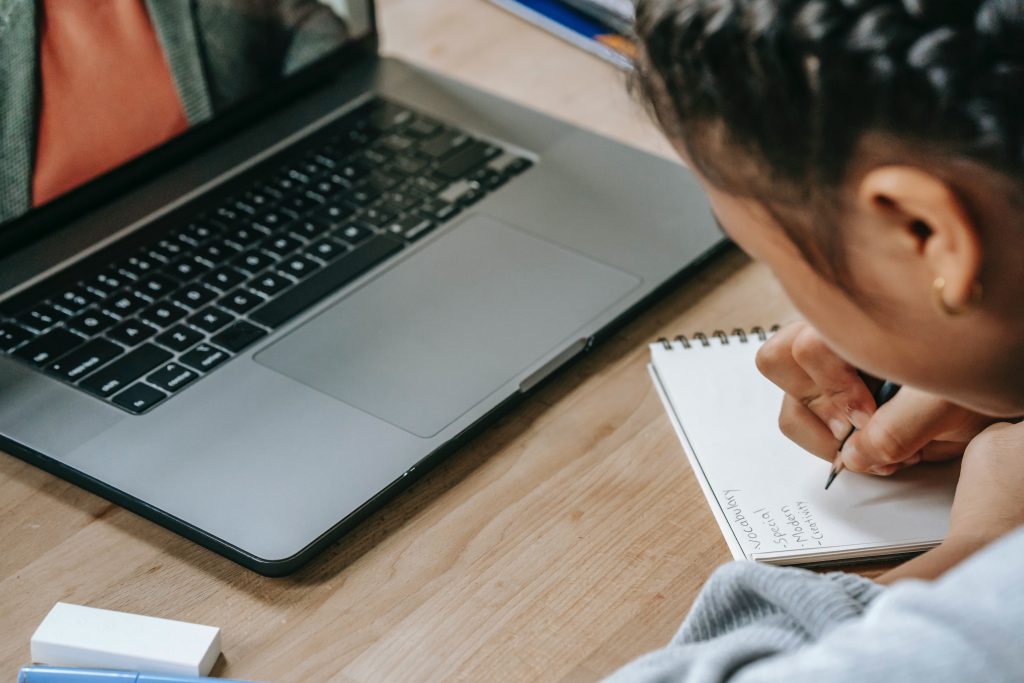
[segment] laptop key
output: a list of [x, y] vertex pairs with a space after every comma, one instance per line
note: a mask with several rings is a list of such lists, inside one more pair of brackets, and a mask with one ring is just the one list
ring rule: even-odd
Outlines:
[[88, 336], [96, 334], [120, 322], [108, 313], [93, 308], [87, 310], [81, 314], [67, 321], [64, 325], [72, 330]]
[[85, 377], [120, 355], [124, 353], [124, 347], [102, 338], [98, 338], [89, 341], [84, 345], [50, 364], [46, 369], [50, 373], [69, 381], [75, 382]]
[[200, 372], [208, 372], [218, 366], [231, 356], [225, 351], [207, 343], [202, 343], [183, 355], [179, 358], [180, 362]]
[[37, 332], [41, 332], [64, 320], [70, 315], [48, 304], [41, 304], [24, 314], [18, 317], [18, 322], [30, 329]]
[[166, 393], [142, 383], [138, 383], [120, 393], [112, 399], [113, 403], [135, 414], [139, 414], [154, 406], [167, 397]]
[[20, 326], [12, 322], [0, 324], [0, 351], [7, 353], [11, 351], [16, 347], [32, 338], [33, 335], [27, 330]]
[[387, 226], [387, 229], [390, 233], [411, 241], [415, 240], [425, 235], [437, 225], [429, 219], [414, 215], [409, 215], [394, 221]]
[[347, 247], [341, 242], [335, 239], [329, 238], [324, 238], [311, 245], [305, 252], [306, 255], [328, 262], [347, 252]]
[[63, 328], [57, 328], [45, 334], [36, 338], [13, 352], [14, 356], [25, 360], [38, 367], [45, 365], [79, 347], [85, 343], [86, 339]]
[[159, 299], [178, 288], [180, 286], [177, 281], [163, 275], [158, 274], [154, 274], [145, 278], [136, 284], [134, 288], [136, 292], [153, 301]]
[[283, 258], [290, 253], [300, 247], [302, 243], [294, 238], [285, 236], [277, 236], [269, 239], [261, 245], [263, 250], [279, 259]]
[[165, 301], [153, 305], [138, 314], [138, 318], [162, 328], [167, 326], [175, 322], [188, 314], [188, 311], [182, 307], [172, 302]]
[[178, 291], [172, 298], [174, 302], [195, 310], [210, 302], [219, 295], [216, 291], [202, 284], [195, 284], [186, 287]]
[[232, 265], [242, 271], [249, 275], [253, 275], [263, 270], [272, 265], [279, 259], [264, 252], [257, 249], [253, 249], [242, 254], [233, 261]]
[[251, 288], [269, 298], [281, 291], [294, 284], [294, 281], [279, 274], [268, 271], [254, 278], [249, 284]]
[[421, 205], [418, 210], [422, 215], [426, 215], [438, 221], [445, 221], [457, 214], [460, 211], [458, 205], [445, 201], [441, 199], [433, 198]]
[[103, 310], [123, 318], [128, 317], [147, 304], [146, 300], [128, 293], [122, 293], [104, 302]]
[[488, 145], [478, 142], [474, 142], [462, 147], [442, 161], [435, 169], [436, 174], [448, 180], [454, 180], [462, 177], [483, 164], [489, 159], [488, 150]]
[[320, 264], [306, 256], [302, 255], [295, 255], [277, 264], [280, 271], [295, 278], [300, 279], [307, 277], [320, 267]]
[[95, 294], [82, 287], [79, 287], [65, 292], [53, 298], [54, 305], [73, 315], [93, 303], [99, 300], [99, 297]]
[[212, 338], [211, 342], [234, 353], [238, 353], [268, 333], [264, 330], [245, 321], [238, 321]]
[[188, 327], [178, 324], [156, 337], [155, 341], [160, 344], [174, 351], [180, 352], [186, 350], [204, 338], [202, 333]]
[[215, 306], [208, 306], [188, 319], [188, 323], [209, 333], [215, 332], [236, 319], [235, 316]]
[[234, 290], [217, 301], [217, 305], [239, 314], [243, 314], [262, 303], [265, 299], [259, 295], [252, 291], [244, 288], [239, 288]]
[[229, 266], [225, 266], [205, 274], [200, 280], [201, 283], [208, 285], [223, 292], [228, 291], [245, 280], [247, 276], [237, 269]]
[[343, 227], [334, 231], [333, 236], [342, 240], [350, 245], [355, 246], [367, 240], [375, 234], [373, 230], [364, 224], [354, 222], [347, 224]]
[[176, 363], [171, 362], [166, 364], [155, 372], [146, 377], [146, 381], [164, 390], [172, 393], [181, 389], [199, 377], [194, 371]]
[[149, 338], [158, 332], [156, 328], [144, 322], [134, 319], [130, 319], [119, 324], [107, 331], [106, 336], [119, 343], [129, 346], [133, 346]]
[[272, 328], [277, 327], [358, 277], [403, 247], [402, 242], [386, 235], [379, 235], [368, 241], [361, 247], [336, 260], [294, 287], [251, 313], [249, 317], [256, 322]]
[[141, 376], [173, 358], [173, 354], [168, 351], [150, 343], [146, 343], [112, 362], [102, 369], [80, 382], [79, 386], [88, 391], [102, 397], [107, 397], [125, 388]]

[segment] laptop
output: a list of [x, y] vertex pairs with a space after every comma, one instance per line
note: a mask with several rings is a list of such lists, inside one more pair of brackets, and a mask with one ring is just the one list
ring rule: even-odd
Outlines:
[[[44, 2], [15, 3], [0, 33], [6, 80], [0, 102], [0, 181], [0, 447], [263, 575], [287, 575], [355, 525], [504, 408], [518, 400], [723, 243], [699, 188], [684, 168], [403, 61], [380, 55], [372, 0], [291, 0], [274, 4], [233, 0], [141, 0], [118, 3], [120, 11], [79, 16], [43, 13]], [[99, 119], [80, 112], [62, 128], [58, 104], [84, 97], [71, 78], [94, 57], [109, 64], [89, 87], [89, 94], [122, 92]], [[95, 33], [97, 20], [107, 37], [63, 76], [53, 76], [62, 35]], [[117, 146], [121, 160], [103, 157]]]

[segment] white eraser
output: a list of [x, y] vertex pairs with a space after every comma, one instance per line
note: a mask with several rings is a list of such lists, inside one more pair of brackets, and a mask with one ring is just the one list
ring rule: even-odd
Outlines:
[[203, 676], [209, 673], [220, 652], [220, 628], [57, 602], [31, 637], [31, 655], [34, 662], [54, 666], [116, 669], [180, 675]]

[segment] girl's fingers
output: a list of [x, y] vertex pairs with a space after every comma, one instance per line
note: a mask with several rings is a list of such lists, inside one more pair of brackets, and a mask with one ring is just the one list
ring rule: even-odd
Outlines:
[[840, 441], [835, 437], [815, 413], [810, 410], [806, 405], [792, 396], [786, 395], [784, 399], [779, 419], [779, 426], [784, 435], [809, 452], [830, 462], [835, 458]]

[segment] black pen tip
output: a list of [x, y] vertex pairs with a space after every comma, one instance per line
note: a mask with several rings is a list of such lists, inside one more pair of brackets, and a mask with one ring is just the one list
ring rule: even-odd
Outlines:
[[829, 488], [835, 480], [839, 472], [838, 468], [833, 468], [829, 476], [825, 486], [825, 490], [828, 490]]

